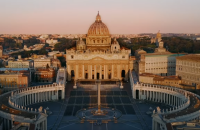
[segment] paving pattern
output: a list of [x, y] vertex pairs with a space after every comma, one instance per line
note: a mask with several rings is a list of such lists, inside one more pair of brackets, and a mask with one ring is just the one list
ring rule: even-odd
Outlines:
[[[106, 107], [115, 108], [119, 110], [124, 114], [135, 114], [135, 112], [133, 108], [133, 105], [131, 101], [129, 96], [126, 91], [101, 91], [101, 103], [102, 107]], [[65, 115], [70, 116], [72, 115], [75, 116], [77, 111], [83, 108], [93, 107], [97, 107], [97, 92], [95, 91], [71, 91], [69, 101], [68, 99], [67, 108], [65, 114]]]
[[68, 85], [66, 92], [66, 99], [61, 101], [57, 101], [45, 102], [31, 105], [34, 109], [43, 106], [44, 109], [48, 107], [52, 114], [48, 116], [47, 126], [49, 130], [86, 130], [114, 130], [112, 129], [119, 130], [123, 129], [130, 130], [151, 130], [152, 124], [152, 120], [151, 115], [147, 115], [146, 112], [149, 111], [149, 108], [156, 109], [157, 105], [162, 109], [167, 107], [162, 104], [155, 103], [151, 102], [143, 102], [136, 100], [132, 100], [129, 89], [130, 85], [127, 83], [128, 88], [126, 88], [122, 91], [101, 91], [101, 99], [102, 107], [106, 107], [115, 108], [122, 112], [122, 116], [115, 122], [112, 121], [103, 123], [99, 125], [93, 122], [84, 121], [86, 122], [81, 122], [79, 118], [75, 116], [77, 112], [81, 109], [89, 107], [97, 107], [97, 91], [75, 91]]

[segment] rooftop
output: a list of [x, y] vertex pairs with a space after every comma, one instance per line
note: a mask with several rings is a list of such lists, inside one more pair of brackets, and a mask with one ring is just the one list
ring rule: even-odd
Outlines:
[[200, 55], [194, 54], [189, 54], [191, 55], [186, 55], [179, 57], [175, 58], [177, 59], [184, 60], [188, 60], [198, 62], [200, 62]]
[[164, 53], [150, 53], [144, 54], [146, 58], [147, 57], [156, 57], [169, 56], [183, 56], [186, 54], [184, 53], [178, 53], [180, 54], [174, 53], [166, 52]]

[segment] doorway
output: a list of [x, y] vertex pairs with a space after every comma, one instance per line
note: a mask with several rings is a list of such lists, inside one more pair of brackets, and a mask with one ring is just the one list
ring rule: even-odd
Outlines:
[[71, 70], [71, 77], [74, 77], [75, 75], [74, 70]]
[[121, 75], [121, 77], [125, 78], [125, 70], [122, 70]]
[[99, 73], [97, 73], [97, 79], [99, 79]]
[[88, 79], [88, 73], [85, 73], [85, 79]]

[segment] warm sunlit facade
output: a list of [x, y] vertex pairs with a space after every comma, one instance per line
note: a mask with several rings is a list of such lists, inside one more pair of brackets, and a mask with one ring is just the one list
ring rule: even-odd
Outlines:
[[102, 79], [128, 80], [128, 71], [133, 69], [133, 58], [131, 58], [131, 50], [126, 48], [120, 47], [120, 46], [116, 39], [114, 39], [112, 43], [111, 41], [111, 37], [108, 29], [106, 25], [102, 22], [101, 17], [98, 12], [98, 14], [94, 23], [90, 26], [86, 39], [86, 44], [80, 37], [80, 40], [76, 42], [76, 47], [66, 50], [66, 61], [68, 77], [68, 82], [72, 79], [76, 80], [81, 79], [87, 79], [91, 80], [100, 79], [104, 80]]
[[182, 79], [182, 83], [186, 85], [195, 86], [198, 90], [200, 87], [200, 55], [194, 55], [190, 54], [192, 55], [187, 55], [179, 57], [176, 58], [177, 61], [176, 66], [176, 75], [181, 77]]
[[140, 74], [145, 73], [149, 73], [158, 75], [163, 76], [171, 76], [176, 74], [176, 57], [182, 56], [186, 54], [182, 53], [172, 53], [166, 50], [166, 48], [164, 48], [164, 43], [161, 38], [161, 35], [158, 31], [156, 44], [158, 44], [158, 45], [157, 49], [156, 47], [154, 53], [147, 53], [146, 51], [139, 49], [135, 51], [135, 55], [136, 59], [134, 66], [135, 71]]

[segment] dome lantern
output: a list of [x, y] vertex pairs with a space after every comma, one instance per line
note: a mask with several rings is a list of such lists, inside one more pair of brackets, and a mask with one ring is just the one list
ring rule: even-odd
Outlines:
[[96, 21], [98, 22], [101, 21], [101, 16], [99, 14], [99, 10], [98, 13], [96, 17]]

